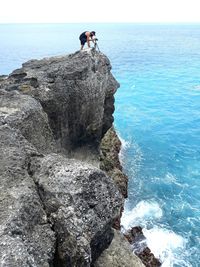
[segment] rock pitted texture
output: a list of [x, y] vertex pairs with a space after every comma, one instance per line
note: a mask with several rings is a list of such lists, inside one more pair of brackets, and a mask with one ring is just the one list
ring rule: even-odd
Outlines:
[[127, 198], [128, 183], [128, 179], [127, 176], [123, 173], [121, 164], [119, 158], [119, 154], [121, 147], [121, 142], [115, 131], [114, 127], [111, 127], [107, 132], [103, 138], [101, 142], [100, 148], [101, 152], [100, 164], [100, 168], [108, 173], [108, 174], [114, 181], [118, 187], [120, 191], [125, 198]]
[[49, 266], [53, 263], [55, 248], [55, 234], [51, 229], [51, 225], [48, 223], [46, 214], [36, 188], [34, 181], [30, 177], [28, 171], [31, 156], [39, 156], [34, 147], [30, 145], [17, 129], [12, 128], [8, 125], [1, 125], [0, 128], [0, 181], [0, 267], [12, 267], [45, 266]]
[[0, 83], [0, 87], [8, 91], [17, 90], [22, 93], [34, 96], [41, 104], [44, 110], [48, 115], [49, 123], [54, 135], [58, 148], [66, 153], [75, 148], [85, 144], [98, 146], [104, 133], [111, 127], [113, 120], [112, 114], [114, 110], [114, 94], [119, 85], [110, 72], [111, 66], [107, 57], [92, 50], [88, 52], [79, 52], [63, 57], [48, 58], [41, 60], [33, 60], [23, 64], [23, 67], [11, 73], [7, 79]]
[[59, 262], [59, 266], [89, 266], [111, 242], [113, 235], [111, 228], [113, 222], [113, 218], [119, 217], [119, 211], [123, 202], [122, 197], [113, 184], [112, 180], [107, 177], [103, 172], [96, 168], [85, 163], [74, 160], [67, 159], [57, 155], [53, 154], [45, 157], [35, 162], [30, 169], [36, 184], [48, 217], [52, 224], [57, 236], [57, 249]]
[[49, 125], [48, 120], [48, 116], [44, 111], [40, 103], [36, 100], [30, 96], [26, 95], [19, 94], [17, 91], [9, 92], [2, 90], [0, 90], [0, 125], [8, 124], [11, 128], [19, 129], [22, 135], [40, 152], [46, 153], [56, 151], [54, 138], [53, 137], [52, 131]]
[[141, 261], [138, 257], [134, 255], [130, 247], [130, 245], [127, 241], [122, 234], [115, 230], [115, 234], [111, 244], [108, 249], [105, 250], [95, 263], [93, 267], [107, 267], [105, 266], [112, 267], [144, 267], [143, 263]]
[[112, 126], [114, 106], [114, 93], [119, 85], [113, 77], [110, 71], [111, 67], [108, 59], [103, 55], [92, 50], [88, 52], [80, 52], [69, 56], [30, 61], [24, 64], [22, 68], [15, 71], [10, 75], [0, 80], [0, 206], [0, 267], [39, 267], [90, 266], [109, 245], [113, 237], [112, 225], [119, 216], [123, 205], [123, 198], [112, 179], [99, 169], [85, 161], [71, 159], [67, 156], [77, 155], [73, 152], [80, 148], [83, 160], [85, 155], [84, 145], [98, 154], [99, 144], [105, 132]]

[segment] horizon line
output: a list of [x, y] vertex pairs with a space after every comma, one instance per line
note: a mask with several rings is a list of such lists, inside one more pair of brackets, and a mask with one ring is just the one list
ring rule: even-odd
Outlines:
[[179, 22], [175, 21], [168, 21], [164, 22], [164, 21], [159, 22], [159, 21], [152, 22], [148, 21], [140, 22], [114, 22], [116, 21], [110, 22], [110, 21], [108, 22], [0, 22], [0, 26], [2, 24], [200, 24], [200, 21], [196, 22], [182, 21]]

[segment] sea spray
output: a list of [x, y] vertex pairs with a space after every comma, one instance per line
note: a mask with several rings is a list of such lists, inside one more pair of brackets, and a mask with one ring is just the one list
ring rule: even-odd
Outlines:
[[141, 201], [131, 210], [129, 210], [125, 208], [121, 221], [122, 226], [126, 229], [128, 229], [132, 227], [140, 225], [140, 226], [145, 227], [146, 227], [147, 223], [152, 222], [157, 219], [160, 219], [162, 216], [162, 210], [158, 204], [158, 203], [151, 201]]
[[[181, 259], [180, 254], [184, 252], [186, 245], [186, 240], [181, 236], [177, 234], [172, 231], [165, 228], [159, 222], [163, 215], [163, 212], [159, 204], [153, 201], [141, 201], [131, 210], [125, 209], [121, 221], [123, 233], [129, 229], [136, 226], [141, 226], [143, 229], [143, 233], [146, 239], [145, 241], [147, 246], [151, 249], [151, 251], [162, 263], [162, 267], [172, 267], [177, 265], [175, 264], [182, 262], [182, 266], [190, 266], [190, 264]], [[137, 244], [132, 247], [135, 248], [141, 247], [141, 244]], [[144, 243], [144, 240], [141, 241]]]
[[[162, 267], [169, 267], [176, 266], [176, 263], [180, 263], [180, 254], [185, 248], [186, 242], [183, 237], [174, 233], [173, 231], [168, 230], [164, 228], [159, 228], [158, 226], [154, 226], [154, 227], [150, 229], [144, 228], [143, 231], [148, 246], [151, 250], [154, 255], [160, 259], [162, 263]], [[189, 266], [187, 265], [181, 265], [184, 266]]]

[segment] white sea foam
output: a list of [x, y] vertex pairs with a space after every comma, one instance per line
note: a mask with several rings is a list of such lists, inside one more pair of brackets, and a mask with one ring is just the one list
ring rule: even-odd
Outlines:
[[[183, 250], [186, 244], [186, 242], [183, 237], [174, 233], [175, 232], [166, 229], [155, 226], [151, 229], [143, 229], [143, 232], [147, 240], [146, 241], [148, 246], [156, 257], [160, 259], [162, 263], [162, 267], [172, 267], [176, 264], [180, 264], [180, 260], [181, 262], [180, 256], [181, 250]], [[184, 264], [182, 262], [182, 266], [189, 266], [185, 261]]]
[[[143, 232], [146, 239], [147, 246], [148, 246], [156, 257], [159, 258], [162, 263], [162, 267], [172, 267], [176, 265], [184, 267], [188, 267], [191, 265], [182, 260], [182, 254], [184, 250], [186, 243], [185, 239], [179, 235], [163, 227], [162, 229], [160, 226], [155, 226], [158, 221], [162, 218], [163, 212], [161, 208], [157, 202], [153, 201], [141, 201], [131, 210], [125, 209], [121, 221], [122, 227], [126, 230], [139, 225], [143, 227]], [[149, 230], [149, 226], [151, 227]]]
[[129, 142], [121, 137], [118, 132], [117, 134], [121, 142], [121, 148], [119, 154], [119, 158], [121, 163], [123, 164], [124, 158], [124, 154], [126, 149], [130, 147], [130, 142]]
[[[131, 177], [135, 177], [136, 173], [140, 170], [141, 163], [143, 156], [140, 146], [132, 139], [129, 141], [126, 140], [122, 138], [118, 132], [117, 133], [117, 134], [121, 142], [121, 149], [119, 155], [119, 159], [123, 167], [125, 161], [129, 166], [129, 176], [130, 174], [129, 180]], [[135, 152], [134, 153], [129, 160], [131, 160], [131, 162], [129, 165], [128, 163], [126, 155], [126, 150], [130, 148], [131, 146], [131, 150]]]
[[121, 222], [122, 226], [126, 229], [139, 225], [143, 226], [144, 228], [146, 225], [147, 221], [151, 221], [156, 219], [160, 219], [162, 216], [162, 210], [159, 205], [159, 204], [153, 201], [141, 201], [131, 210], [125, 210], [122, 217]]

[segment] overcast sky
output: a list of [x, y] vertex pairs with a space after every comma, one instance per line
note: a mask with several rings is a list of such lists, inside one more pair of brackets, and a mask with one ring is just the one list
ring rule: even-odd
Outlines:
[[0, 23], [30, 23], [35, 22], [39, 23], [60, 22], [64, 23], [67, 22], [140, 22], [200, 22], [200, 0], [86, 0], [79, 1], [81, 0], [1, 0], [0, 5]]

